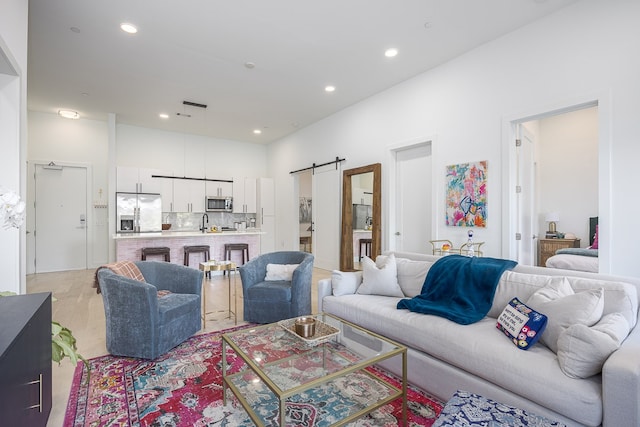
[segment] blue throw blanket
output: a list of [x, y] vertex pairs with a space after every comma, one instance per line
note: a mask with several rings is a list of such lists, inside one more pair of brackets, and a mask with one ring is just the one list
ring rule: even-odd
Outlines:
[[469, 257], [458, 255], [449, 255], [438, 260], [429, 270], [420, 294], [411, 299], [400, 300], [397, 305], [397, 309], [406, 309], [420, 313], [441, 316], [460, 324], [470, 324], [483, 319], [490, 310], [497, 286], [501, 276], [505, 271], [511, 269], [517, 265], [516, 261], [482, 257]]

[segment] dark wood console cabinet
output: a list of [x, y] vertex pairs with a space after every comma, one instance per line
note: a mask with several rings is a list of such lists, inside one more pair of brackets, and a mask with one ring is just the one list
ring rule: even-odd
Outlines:
[[52, 401], [51, 321], [52, 315], [50, 292], [24, 295], [0, 297], [0, 425], [13, 426], [46, 426], [51, 409]]

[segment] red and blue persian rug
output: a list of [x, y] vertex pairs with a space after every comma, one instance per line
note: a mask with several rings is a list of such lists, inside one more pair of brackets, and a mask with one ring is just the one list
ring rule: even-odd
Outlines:
[[[91, 375], [87, 376], [82, 362], [76, 368], [65, 417], [64, 427], [118, 426], [125, 427], [155, 426], [160, 427], [183, 426], [211, 427], [216, 426], [253, 426], [254, 424], [232, 393], [227, 390], [227, 405], [222, 405], [222, 353], [221, 334], [229, 330], [195, 336], [154, 361], [108, 355], [90, 359]], [[376, 392], [367, 375], [354, 375], [319, 388], [312, 396], [308, 394], [287, 404], [287, 426], [318, 427], [333, 424], [340, 416], [338, 412], [357, 394], [371, 399]], [[442, 409], [442, 403], [416, 388], [408, 386], [408, 426], [431, 426]], [[396, 400], [349, 425], [356, 426], [396, 426], [401, 424], [401, 400]], [[402, 380], [379, 367], [370, 367], [368, 371], [399, 388]], [[277, 405], [261, 408], [262, 415], [277, 426], [278, 410]], [[239, 371], [244, 363], [232, 352], [227, 353], [227, 362], [233, 371]]]

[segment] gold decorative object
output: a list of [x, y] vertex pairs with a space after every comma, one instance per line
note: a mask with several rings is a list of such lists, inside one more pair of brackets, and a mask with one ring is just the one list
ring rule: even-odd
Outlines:
[[[328, 324], [317, 319], [315, 319], [313, 335], [305, 337], [297, 333], [296, 326], [296, 321], [301, 318], [293, 318], [284, 320], [278, 322], [279, 325], [294, 336], [302, 341], [308, 346], [314, 346], [326, 342], [339, 333], [339, 330]], [[306, 318], [314, 319], [313, 317], [307, 316]]]
[[310, 317], [300, 317], [295, 320], [295, 332], [303, 338], [307, 338], [312, 337], [315, 333], [315, 324], [316, 322], [314, 318]]

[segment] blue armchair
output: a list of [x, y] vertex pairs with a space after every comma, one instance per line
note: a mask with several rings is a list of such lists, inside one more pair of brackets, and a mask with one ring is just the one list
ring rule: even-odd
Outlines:
[[[287, 251], [262, 254], [239, 268], [242, 283], [243, 293], [244, 320], [248, 322], [261, 323], [272, 323], [281, 320], [311, 314], [311, 288], [314, 256], [305, 252]], [[300, 264], [293, 272], [291, 280], [265, 280], [268, 264]]]
[[[117, 274], [107, 268], [99, 269], [97, 276], [103, 298], [106, 321], [106, 346], [110, 354], [148, 359], [155, 359], [199, 331], [201, 327], [201, 303], [202, 273], [194, 269], [171, 263], [151, 261], [135, 262], [147, 283], [137, 281]], [[168, 295], [158, 296], [160, 290], [170, 291]]]

